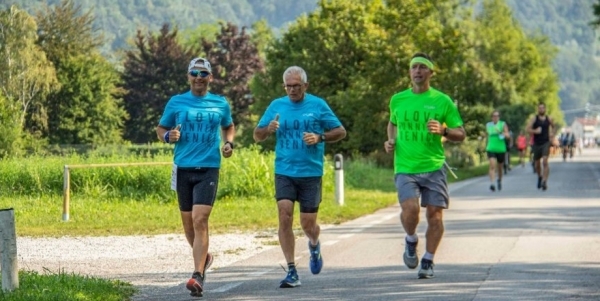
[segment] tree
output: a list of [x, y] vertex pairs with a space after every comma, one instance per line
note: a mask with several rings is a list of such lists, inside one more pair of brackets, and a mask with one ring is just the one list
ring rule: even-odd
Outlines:
[[[58, 88], [59, 84], [56, 78], [55, 69], [47, 59], [45, 53], [35, 43], [37, 38], [36, 29], [37, 25], [33, 17], [13, 6], [8, 9], [0, 12], [0, 92], [6, 104], [5, 114], [11, 114], [9, 118], [11, 122], [2, 125], [15, 129], [20, 129], [21, 133], [29, 135], [35, 135], [39, 138], [39, 131], [47, 127], [46, 121], [46, 105], [44, 101], [45, 95]], [[28, 120], [40, 127], [25, 127]]]
[[116, 144], [122, 142], [122, 132], [126, 114], [119, 99], [123, 93], [116, 88], [120, 78], [113, 66], [97, 53], [92, 53], [88, 55], [71, 56], [62, 61], [60, 66], [59, 81], [69, 83], [59, 91], [53, 94], [53, 100], [59, 100], [53, 104], [53, 111], [57, 113], [50, 120], [50, 143], [76, 145], [76, 144], [99, 145]]
[[87, 54], [91, 52], [95, 52], [104, 42], [103, 37], [99, 34], [99, 30], [93, 26], [95, 20], [91, 10], [83, 13], [81, 5], [75, 5], [72, 0], [61, 0], [60, 4], [51, 7], [46, 5], [43, 9], [37, 12], [36, 19], [39, 27], [38, 32], [38, 39], [37, 43], [43, 48], [47, 56], [54, 64], [59, 65], [62, 59], [74, 55]]
[[234, 123], [242, 128], [251, 126], [249, 117], [250, 115], [249, 107], [254, 103], [254, 98], [250, 90], [249, 86], [254, 74], [263, 70], [264, 64], [256, 46], [252, 41], [251, 36], [246, 33], [246, 28], [242, 26], [241, 30], [235, 25], [228, 23], [226, 24], [221, 24], [221, 31], [217, 36], [215, 41], [203, 39], [202, 47], [207, 59], [211, 62], [214, 79], [210, 87], [211, 92], [224, 95], [229, 100], [232, 110], [232, 115]]
[[594, 14], [595, 15], [597, 19], [592, 22], [591, 24], [596, 27], [600, 27], [600, 0], [597, 0], [597, 3], [593, 4], [593, 8]]
[[436, 67], [431, 86], [447, 93], [458, 104], [469, 137], [478, 137], [483, 119], [487, 119], [493, 108], [502, 105], [538, 102], [542, 97], [554, 106], [558, 104], [556, 77], [551, 68], [552, 49], [541, 39], [527, 37], [511, 19], [510, 10], [504, 9], [497, 2], [485, 3], [478, 16], [473, 13], [474, 2], [459, 0], [426, 0], [417, 2], [409, 0], [364, 0], [358, 1], [336, 0], [326, 1], [319, 1], [319, 9], [305, 17], [299, 18], [282, 37], [266, 50], [268, 63], [265, 72], [259, 75], [252, 88], [258, 102], [253, 106], [253, 113], [261, 114], [272, 99], [282, 95], [281, 78], [283, 72], [289, 65], [299, 65], [307, 71], [310, 84], [309, 92], [326, 99], [351, 134], [340, 143], [327, 147], [328, 152], [371, 154], [381, 150], [381, 143], [386, 137], [385, 129], [389, 118], [389, 99], [395, 93], [411, 86], [408, 73], [410, 57], [417, 52], [426, 52], [432, 56]]
[[47, 95], [47, 112], [50, 131], [44, 132], [52, 144], [94, 144], [98, 145], [118, 143], [122, 141], [121, 133], [123, 126], [123, 121], [126, 115], [121, 103], [121, 96], [117, 88], [119, 80], [118, 74], [114, 67], [104, 58], [99, 54], [98, 48], [104, 41], [92, 26], [94, 19], [90, 11], [82, 14], [80, 5], [75, 5], [72, 0], [63, 0], [60, 4], [53, 7], [46, 6], [44, 10], [37, 13], [37, 18], [39, 25], [37, 42], [48, 56], [56, 68], [61, 89]]
[[14, 157], [21, 154], [23, 151], [22, 139], [21, 138], [23, 131], [21, 127], [12, 126], [18, 123], [19, 110], [14, 101], [10, 101], [0, 94], [0, 124], [5, 125], [2, 136], [0, 134], [0, 158], [10, 157]]
[[155, 129], [163, 112], [165, 106], [170, 97], [183, 92], [190, 88], [186, 80], [187, 69], [189, 61], [194, 58], [197, 51], [183, 47], [177, 43], [178, 32], [176, 28], [171, 31], [169, 24], [164, 24], [158, 35], [154, 36], [150, 32], [146, 37], [138, 30], [135, 42], [136, 50], [126, 51], [126, 58], [122, 75], [122, 87], [127, 93], [124, 97], [125, 108], [130, 117], [125, 124], [125, 138], [135, 143], [145, 143], [156, 141]]
[[[501, 0], [483, 0], [483, 10], [476, 17], [476, 36], [483, 42], [477, 46], [478, 60], [482, 62], [485, 73], [496, 89], [494, 94], [487, 96], [492, 98], [492, 107], [497, 108], [501, 106], [520, 105], [527, 105], [532, 108], [541, 103], [545, 103], [549, 113], [558, 123], [562, 122], [562, 115], [559, 109], [560, 100], [558, 96], [558, 77], [551, 65], [557, 52], [556, 47], [551, 44], [547, 37], [538, 34], [528, 36], [513, 16], [509, 7]], [[530, 114], [536, 112], [531, 109]], [[519, 126], [526, 120], [522, 120]]]

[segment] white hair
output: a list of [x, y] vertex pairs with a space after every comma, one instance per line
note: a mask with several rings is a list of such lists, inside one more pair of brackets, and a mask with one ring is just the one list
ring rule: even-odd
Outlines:
[[283, 74], [283, 81], [285, 85], [285, 80], [288, 75], [293, 75], [291, 74], [299, 75], [301, 79], [302, 83], [307, 83], [307, 75], [304, 69], [298, 66], [291, 66], [286, 69]]

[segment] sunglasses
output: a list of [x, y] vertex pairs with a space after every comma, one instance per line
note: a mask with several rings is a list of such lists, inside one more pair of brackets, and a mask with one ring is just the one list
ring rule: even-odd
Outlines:
[[192, 71], [189, 71], [189, 75], [196, 78], [196, 77], [201, 76], [199, 77], [204, 78], [210, 75], [211, 73], [207, 71], [194, 70], [190, 70]]

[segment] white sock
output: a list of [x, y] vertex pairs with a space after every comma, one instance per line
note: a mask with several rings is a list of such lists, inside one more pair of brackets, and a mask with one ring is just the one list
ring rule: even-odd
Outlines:
[[434, 255], [434, 254], [427, 252], [426, 251], [422, 258], [425, 259], [432, 261], [433, 261]]
[[412, 235], [406, 235], [406, 241], [411, 242], [418, 242], [418, 236], [416, 233]]

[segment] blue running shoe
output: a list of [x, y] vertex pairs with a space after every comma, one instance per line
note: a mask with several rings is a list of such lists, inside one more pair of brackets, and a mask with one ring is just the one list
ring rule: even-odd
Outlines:
[[418, 257], [417, 250], [417, 246], [418, 242], [410, 242], [406, 240], [405, 241], [405, 251], [403, 255], [403, 259], [406, 266], [411, 269], [415, 269], [418, 265], [419, 258]]
[[292, 268], [287, 271], [287, 276], [280, 283], [280, 288], [291, 288], [296, 287], [301, 285], [301, 283], [297, 274], [296, 268]]
[[323, 261], [320, 250], [320, 242], [318, 242], [316, 246], [312, 247], [309, 240], [308, 246], [309, 244], [310, 260], [310, 269], [313, 275], [314, 274], [319, 274], [321, 270], [323, 265]]

